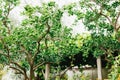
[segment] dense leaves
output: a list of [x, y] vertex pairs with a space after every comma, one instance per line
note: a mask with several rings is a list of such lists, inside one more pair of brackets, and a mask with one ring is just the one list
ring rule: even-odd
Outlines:
[[[2, 10], [1, 19], [2, 17], [2, 16], [6, 18], [2, 20], [0, 26], [1, 31], [0, 32], [0, 58], [1, 63], [10, 64], [10, 68], [14, 69], [17, 73], [22, 74], [24, 75], [25, 79], [26, 80], [30, 80], [35, 79], [35, 74], [34, 76], [35, 71], [39, 69], [40, 66], [46, 63], [50, 63], [55, 64], [55, 63], [59, 64], [63, 59], [65, 56], [69, 56], [73, 54], [78, 52], [78, 47], [75, 42], [75, 37], [72, 37], [71, 31], [68, 27], [62, 26], [61, 22], [61, 18], [63, 13], [63, 10], [59, 9], [55, 3], [56, 2], [52, 2], [45, 4], [43, 3], [41, 7], [35, 6], [37, 7], [34, 7], [30, 5], [26, 5], [24, 9], [26, 10], [22, 13], [25, 17], [26, 17], [21, 26], [19, 27], [13, 27], [10, 22], [8, 18], [9, 12], [10, 14], [10, 8], [6, 8], [4, 9], [9, 10], [8, 12], [5, 12]], [[10, 1], [10, 3], [15, 5], [18, 3], [14, 4], [15, 1]], [[30, 76], [27, 75], [26, 71], [30, 71]], [[8, 14], [6, 15], [2, 15], [3, 13]], [[3, 1], [6, 3], [7, 3], [7, 1]]]
[[[67, 8], [68, 12], [74, 10], [74, 13], [72, 15], [78, 15], [76, 14], [76, 11], [82, 14], [82, 17], [77, 19], [82, 19], [83, 22], [85, 26], [90, 32], [91, 35], [84, 41], [84, 44], [82, 50], [84, 50], [85, 56], [85, 54], [89, 54], [89, 51], [92, 51], [93, 55], [97, 57], [98, 56], [106, 53], [106, 50], [111, 50], [113, 54], [115, 50], [119, 51], [119, 36], [118, 38], [119, 32], [119, 12], [120, 14], [119, 9], [119, 1], [117, 0], [113, 1], [109, 0], [103, 1], [105, 0], [100, 1], [102, 0], [92, 0], [94, 1], [88, 0], [80, 0], [79, 2], [80, 6], [76, 5], [75, 6], [75, 2], [73, 5], [69, 5], [69, 6], [65, 8], [66, 10]], [[81, 7], [77, 9], [76, 7]]]

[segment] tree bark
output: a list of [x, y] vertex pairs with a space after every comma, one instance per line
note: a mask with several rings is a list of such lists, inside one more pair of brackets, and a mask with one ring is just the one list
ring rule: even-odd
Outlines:
[[28, 73], [24, 73], [24, 78], [25, 80], [29, 80], [27, 74]]
[[34, 80], [35, 76], [34, 75], [33, 65], [31, 65], [30, 68], [30, 79], [28, 80]]
[[101, 61], [101, 57], [100, 55], [97, 59], [97, 68], [98, 72], [97, 70], [98, 76], [98, 80], [102, 80], [102, 66]]
[[46, 64], [45, 73], [45, 80], [49, 80], [50, 67], [50, 63], [48, 63]]

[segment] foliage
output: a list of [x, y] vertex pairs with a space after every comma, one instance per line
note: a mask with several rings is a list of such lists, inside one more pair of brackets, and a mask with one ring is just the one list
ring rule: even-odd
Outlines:
[[[75, 42], [75, 38], [71, 36], [70, 29], [64, 26], [62, 26], [61, 21], [61, 19], [63, 12], [61, 9], [59, 9], [55, 3], [56, 2], [52, 2], [45, 4], [43, 2], [42, 7], [35, 6], [37, 7], [33, 7], [29, 5], [25, 6], [25, 10], [22, 14], [26, 16], [26, 18], [23, 22], [21, 26], [22, 27], [13, 27], [11, 24], [9, 19], [8, 18], [11, 8], [5, 8], [5, 10], [10, 10], [6, 12], [7, 11], [1, 10], [2, 16], [1, 18], [4, 17], [2, 21], [0, 23], [1, 23], [0, 26], [1, 31], [0, 32], [0, 58], [1, 63], [7, 64], [19, 74], [23, 74], [25, 78], [26, 79], [31, 80], [35, 78], [35, 76], [34, 74], [39, 67], [44, 64], [49, 62], [50, 63], [59, 63], [64, 57], [65, 56], [71, 55], [78, 52], [78, 47]], [[29, 70], [30, 74], [30, 76], [27, 76], [27, 70]], [[16, 5], [14, 0], [10, 3]], [[8, 15], [2, 15], [3, 14], [4, 14], [4, 13]], [[4, 3], [8, 3], [6, 2], [4, 1]], [[5, 5], [9, 6], [8, 4]]]
[[0, 80], [5, 73], [3, 69], [4, 66], [1, 64], [0, 65]]
[[92, 54], [96, 57], [103, 54], [110, 57], [107, 58], [114, 56], [113, 55], [113, 53], [118, 50], [119, 50], [120, 45], [119, 47], [119, 42], [111, 36], [106, 36], [102, 35], [94, 36], [92, 34], [88, 40], [84, 40], [84, 42], [82, 48], [83, 53], [84, 51], [84, 56], [86, 56], [90, 53], [94, 53]]
[[[118, 44], [118, 41], [115, 39], [114, 38], [115, 27], [116, 27], [118, 26], [113, 26], [118, 24], [116, 23], [119, 23], [114, 21], [118, 21], [118, 19], [114, 19], [115, 17], [114, 18], [113, 13], [116, 17], [119, 13], [118, 14], [117, 10], [114, 10], [118, 7], [117, 4], [115, 8], [113, 5], [114, 4], [118, 1], [113, 2], [111, 5], [107, 5], [110, 1], [111, 2], [110, 0], [106, 1], [94, 0], [96, 1], [91, 1], [87, 0], [90, 2], [86, 3], [85, 1], [80, 1], [81, 6], [82, 5], [81, 7], [84, 9], [86, 9], [84, 19], [84, 24], [87, 28], [90, 32], [91, 30], [91, 38], [92, 38], [91, 42], [94, 42], [91, 44], [93, 44], [92, 46], [97, 48], [94, 51], [94, 55], [98, 56], [103, 54], [106, 52], [103, 52], [103, 49], [106, 49], [108, 51], [110, 50], [114, 52], [114, 50], [119, 49], [119, 47], [118, 49], [119, 45], [117, 46], [113, 46], [116, 45]], [[112, 7], [108, 10], [113, 10], [115, 11], [109, 12], [107, 9], [107, 7]], [[82, 6], [86, 6], [87, 7], [84, 7]], [[106, 8], [105, 6], [106, 5]], [[113, 24], [114, 22], [114, 25]]]
[[109, 78], [112, 80], [119, 80], [120, 74], [120, 65], [119, 67], [120, 59], [120, 55], [116, 57], [115, 56], [115, 60], [113, 65], [111, 69], [111, 73], [109, 74]]
[[[84, 74], [85, 73], [81, 73], [81, 74], [76, 76], [76, 75], [72, 76], [74, 77], [72, 78], [76, 80], [77, 79], [83, 80], [87, 80], [91, 78], [89, 76]], [[61, 78], [58, 77], [60, 76], [56, 77], [56, 80], [68, 80], [68, 78], [66, 74]], [[74, 74], [75, 74], [75, 73], [74, 72]]]
[[[103, 55], [105, 56], [105, 59], [113, 62], [115, 54], [114, 54], [116, 51], [118, 56], [119, 54], [120, 50], [120, 32], [119, 27], [120, 29], [119, 18], [120, 13], [119, 8], [120, 2], [117, 0], [113, 1], [109, 0], [80, 0], [79, 3], [80, 5], [78, 6], [78, 4], [74, 3], [64, 7], [63, 9], [59, 9], [55, 2], [46, 3], [43, 3], [41, 7], [36, 6], [34, 7], [30, 5], [25, 6], [25, 10], [22, 14], [26, 17], [21, 26], [19, 27], [14, 27], [11, 23], [10, 19], [8, 18], [10, 11], [20, 2], [17, 0], [1, 0], [0, 7], [0, 59], [0, 63], [3, 63], [9, 65], [10, 63], [10, 67], [14, 69], [19, 73], [24, 75], [27, 80], [28, 76], [26, 75], [26, 71], [30, 69], [30, 80], [34, 78], [34, 72], [38, 71], [40, 66], [46, 63], [59, 64], [64, 58], [64, 57], [68, 56], [72, 57], [73, 56], [81, 50], [83, 53], [84, 51], [83, 56], [86, 57], [91, 53], [96, 57]], [[78, 20], [82, 20], [86, 28], [90, 31], [90, 35], [87, 35], [85, 38], [78, 35], [74, 37], [71, 36], [71, 29], [65, 26], [62, 26], [61, 19], [64, 12], [65, 11], [66, 11], [71, 15], [76, 15]], [[79, 8], [77, 11], [77, 7], [80, 7]], [[116, 64], [117, 66], [117, 63], [113, 63]]]
[[88, 38], [83, 41], [84, 42], [82, 48], [80, 49], [84, 52], [83, 54], [84, 56], [88, 56], [89, 53], [94, 53], [92, 54], [96, 57], [102, 55], [104, 55], [108, 62], [109, 61], [114, 60], [115, 53], [114, 55], [113, 53], [117, 52], [118, 55], [119, 53], [119, 47], [120, 49], [119, 42], [119, 30], [120, 26], [119, 21], [119, 15], [120, 13], [119, 8], [119, 4], [120, 4], [118, 0], [113, 1], [109, 0], [92, 0], [80, 0], [79, 3], [80, 5], [74, 3], [73, 5], [70, 5], [65, 8], [65, 10], [66, 8], [69, 14], [70, 12], [70, 15], [78, 15], [76, 14], [74, 14], [78, 12], [82, 14], [78, 14], [80, 15], [78, 16], [83, 16], [77, 19], [79, 20], [82, 20], [87, 30], [90, 31], [90, 35], [91, 34]]

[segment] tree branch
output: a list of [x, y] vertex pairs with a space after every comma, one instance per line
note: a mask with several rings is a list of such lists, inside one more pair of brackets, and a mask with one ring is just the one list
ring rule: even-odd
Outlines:
[[94, 13], [95, 11], [89, 4], [88, 6]]
[[31, 61], [32, 57], [29, 51], [27, 51], [25, 47], [23, 47], [25, 46], [21, 44], [21, 51], [25, 52], [25, 54], [30, 65], [31, 63], [32, 65], [32, 59]]
[[60, 78], [73, 66], [70, 66], [68, 67], [64, 70], [59, 73], [57, 73], [52, 77], [55, 78], [56, 76], [60, 76]]
[[8, 34], [10, 35], [11, 32], [10, 29], [7, 24], [7, 20], [11, 10], [11, 6], [9, 4], [8, 7], [8, 11], [5, 15], [5, 19], [3, 20], [2, 21], [3, 25], [8, 29]]
[[120, 14], [120, 12], [119, 12], [115, 20], [115, 25], [114, 23], [116, 30], [117, 28], [117, 24]]
[[42, 36], [38, 38], [38, 42], [40, 42], [44, 37], [45, 39], [45, 37], [50, 31], [50, 27], [47, 21], [46, 26], [47, 24], [47, 30], [45, 32]]
[[3, 51], [0, 50], [0, 54], [6, 57], [8, 57], [8, 55], [4, 54]]
[[10, 62], [10, 50], [6, 44], [5, 43], [3, 37], [0, 37], [1, 42], [2, 41], [4, 48], [5, 50], [6, 48], [7, 53], [5, 55], [2, 50], [1, 52], [0, 50], [0, 54], [6, 56]]
[[60, 73], [60, 77], [62, 77], [72, 66], [69, 67], [65, 69], [65, 70]]
[[45, 48], [47, 51], [48, 48], [47, 39], [45, 37]]
[[111, 60], [107, 58], [107, 54], [105, 54], [105, 60], [109, 62], [111, 62]]
[[35, 70], [39, 67], [43, 65], [45, 62], [41, 63], [42, 62], [38, 63], [38, 64], [34, 66], [33, 70]]
[[7, 45], [4, 45], [4, 46], [7, 51], [7, 55], [10, 60], [10, 50]]
[[34, 62], [37, 55], [40, 51], [40, 42], [36, 43], [39, 44], [37, 46], [37, 50], [33, 57], [33, 60]]
[[117, 32], [120, 28], [120, 27], [119, 25], [116, 29]]
[[113, 25], [112, 22], [108, 16], [102, 13], [99, 13], [106, 18], [107, 18], [107, 19], [111, 25]]
[[22, 67], [22, 66], [15, 62], [11, 61], [10, 63], [15, 65], [19, 68], [24, 71], [26, 71], [25, 68]]
[[[10, 68], [16, 70], [14, 71], [19, 71], [15, 73], [18, 74], [23, 74], [26, 79], [27, 80], [28, 78], [27, 74], [25, 69], [21, 69], [20, 67], [20, 65], [18, 68], [11, 66], [10, 67]], [[19, 67], [20, 69], [18, 69]], [[15, 62], [15, 64], [16, 64], [16, 63]], [[18, 64], [17, 65], [18, 67]]]
[[49, 22], [46, 23], [47, 29], [43, 35], [39, 37], [37, 42], [38, 42], [37, 50], [33, 57], [33, 61], [34, 61], [37, 55], [40, 51], [40, 43], [43, 38], [45, 38], [45, 37], [50, 31], [50, 27], [48, 23]]
[[45, 73], [42, 69], [43, 76], [45, 77]]
[[24, 73], [19, 69], [15, 67], [10, 66], [11, 69], [15, 69], [14, 70], [19, 72], [19, 75], [20, 73], [24, 75]]

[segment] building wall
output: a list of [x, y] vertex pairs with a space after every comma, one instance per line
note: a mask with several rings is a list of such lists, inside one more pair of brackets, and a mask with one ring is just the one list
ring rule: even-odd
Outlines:
[[[96, 80], [97, 78], [97, 68], [90, 68], [88, 69], [83, 69], [83, 73], [85, 76], [89, 76], [91, 80]], [[102, 69], [102, 75], [103, 79], [107, 79], [108, 74], [108, 70], [106, 69]]]

